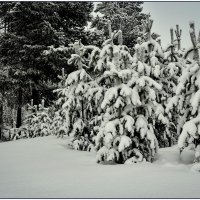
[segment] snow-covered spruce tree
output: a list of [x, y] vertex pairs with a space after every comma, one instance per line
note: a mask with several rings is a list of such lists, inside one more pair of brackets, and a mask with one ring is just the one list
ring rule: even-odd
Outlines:
[[178, 145], [181, 152], [186, 147], [190, 149], [196, 149], [196, 160], [200, 161], [199, 160], [200, 156], [200, 142], [199, 138], [200, 132], [200, 109], [199, 105], [200, 99], [200, 70], [199, 51], [200, 45], [199, 40], [200, 42], [200, 37], [196, 38], [195, 30], [195, 26], [194, 22], [190, 22], [190, 34], [193, 47], [186, 51], [184, 57], [188, 60], [185, 68], [183, 71], [182, 75], [179, 79], [179, 81], [176, 92], [176, 96], [173, 97], [171, 101], [168, 109], [173, 108], [173, 106], [177, 106], [181, 117], [180, 120], [178, 130], [177, 130], [180, 134], [178, 141]]
[[38, 105], [40, 106], [36, 112], [36, 116], [37, 117], [33, 118], [32, 123], [34, 124], [30, 124], [33, 126], [33, 137], [42, 136], [46, 136], [51, 134], [51, 125], [52, 121], [50, 117], [49, 116], [49, 108], [45, 108], [44, 105], [44, 100], [42, 100], [42, 103]]
[[138, 38], [138, 43], [135, 47], [134, 63], [142, 60], [145, 65], [145, 70], [141, 71], [143, 74], [151, 78], [162, 86], [162, 90], [158, 91], [156, 94], [156, 100], [160, 105], [162, 109], [162, 113], [163, 117], [160, 117], [155, 120], [155, 124], [154, 125], [155, 129], [154, 131], [159, 143], [159, 146], [162, 147], [170, 146], [172, 142], [172, 135], [170, 130], [171, 126], [168, 118], [164, 111], [165, 109], [165, 100], [168, 94], [166, 92], [163, 88], [165, 87], [166, 83], [163, 75], [164, 70], [166, 67], [163, 63], [164, 58], [164, 54], [161, 46], [159, 41], [152, 39], [151, 35], [151, 30], [153, 22], [153, 21], [148, 18], [147, 20], [143, 22], [145, 38], [147, 38], [147, 41], [143, 42], [142, 42], [140, 38]]
[[[104, 111], [95, 119], [100, 121], [99, 126], [95, 127], [97, 130], [97, 135], [95, 139], [95, 144], [97, 151], [97, 162], [101, 162], [134, 163], [148, 161], [152, 162], [157, 151], [158, 147], [158, 143], [154, 133], [155, 133], [155, 122], [158, 120], [166, 120], [163, 114], [165, 109], [157, 102], [156, 97], [158, 93], [162, 88], [160, 85], [149, 76], [151, 71], [151, 65], [144, 63], [145, 52], [145, 48], [137, 48], [137, 55], [133, 58], [130, 54], [127, 47], [122, 44], [122, 31], [113, 32], [110, 39], [104, 42], [104, 45], [100, 52], [99, 59], [96, 68], [100, 71], [104, 71], [102, 76], [104, 83], [103, 101], [100, 108]], [[117, 37], [118, 39], [118, 45], [113, 44], [113, 39]], [[157, 48], [154, 54], [160, 50], [156, 44], [155, 48]], [[142, 47], [149, 44], [145, 43]]]
[[162, 77], [164, 82], [165, 83], [163, 88], [166, 93], [166, 97], [164, 100], [164, 101], [171, 96], [171, 97], [175, 94], [176, 90], [177, 82], [178, 82], [178, 78], [180, 75], [182, 71], [182, 66], [180, 62], [180, 58], [178, 54], [178, 49], [176, 48], [178, 44], [174, 39], [173, 29], [171, 27], [170, 31], [171, 39], [171, 44], [168, 45], [164, 53], [164, 64], [167, 66], [163, 67]]
[[51, 129], [51, 125], [52, 121], [50, 116], [49, 115], [49, 108], [45, 108], [44, 105], [44, 100], [42, 100], [42, 103], [37, 106], [38, 105], [34, 105], [33, 107], [33, 100], [31, 100], [31, 104], [28, 104], [28, 110], [26, 114], [25, 118], [21, 127], [19, 128], [13, 127], [15, 128], [10, 129], [10, 134], [11, 140], [15, 140], [25, 138], [30, 138], [40, 136], [45, 136], [50, 135], [52, 131]]
[[[91, 46], [85, 46], [79, 41], [75, 41], [74, 46], [75, 54], [72, 54], [70, 59], [68, 60], [68, 64], [74, 64], [78, 69], [68, 75], [64, 82], [64, 86], [54, 91], [58, 93], [59, 98], [56, 103], [59, 108], [58, 112], [56, 113], [56, 117], [61, 124], [60, 128], [67, 134], [71, 136], [72, 138], [70, 145], [73, 148], [77, 150], [87, 150], [92, 148], [92, 140], [91, 142], [89, 127], [87, 118], [88, 116], [88, 109], [87, 99], [85, 95], [89, 87], [89, 84], [92, 80], [91, 76], [86, 72], [87, 67], [88, 69], [87, 59], [85, 55], [87, 50], [94, 48]], [[53, 122], [56, 123], [56, 121]]]
[[[59, 136], [57, 137], [62, 137], [62, 138], [68, 133], [69, 129], [69, 124], [65, 121], [69, 122], [69, 114], [68, 116], [66, 112], [65, 114], [65, 108], [63, 111], [62, 106], [63, 105], [65, 101], [65, 97], [64, 94], [60, 94], [60, 98], [56, 101], [55, 106], [56, 111], [55, 111], [52, 122], [52, 134]], [[59, 92], [58, 93], [65, 89], [65, 83], [67, 76], [65, 75], [65, 71], [63, 67], [62, 70], [62, 76], [59, 75], [58, 77], [60, 80], [58, 87], [60, 89], [54, 90], [55, 93]]]
[[53, 119], [52, 126], [52, 134], [56, 135], [57, 137], [61, 137], [63, 138], [67, 131], [66, 127], [64, 126], [65, 124], [63, 123], [63, 119], [65, 118], [60, 117], [63, 115], [60, 113], [60, 109], [59, 111], [56, 111]]
[[33, 123], [34, 118], [36, 118], [37, 106], [35, 105], [33, 105], [33, 98], [31, 101], [31, 104], [27, 104], [27, 111], [25, 119], [23, 122], [22, 128], [25, 130], [27, 137], [31, 137], [29, 138], [33, 137], [34, 128]]
[[167, 140], [168, 146], [170, 146], [176, 143], [178, 138], [177, 132], [176, 130], [177, 128], [179, 115], [176, 107], [173, 108], [173, 110], [169, 110], [167, 106], [171, 99], [176, 93], [176, 88], [178, 83], [178, 79], [181, 75], [182, 72], [185, 65], [185, 62], [183, 58], [183, 51], [180, 47], [181, 34], [182, 30], [179, 30], [179, 26], [177, 24], [175, 32], [177, 38], [175, 41], [174, 37], [174, 33], [173, 29], [170, 29], [171, 40], [171, 44], [168, 45], [164, 53], [164, 66], [161, 75], [161, 80], [163, 84], [163, 91], [161, 100], [167, 114], [168, 114], [169, 124], [169, 128]]
[[24, 128], [26, 133], [27, 133], [27, 136], [33, 138], [31, 137], [45, 136], [50, 135], [52, 131], [51, 128], [52, 120], [49, 116], [49, 108], [44, 107], [44, 100], [42, 100], [42, 103], [37, 106], [29, 105], [28, 111], [28, 115], [27, 115], [22, 127]]
[[[106, 70], [106, 68], [101, 66], [103, 65], [102, 60], [99, 58], [102, 57], [102, 49], [95, 47], [91, 53], [89, 63], [90, 69], [93, 69], [94, 73], [92, 77], [93, 77], [93, 81], [90, 82], [90, 86], [86, 94], [88, 101], [88, 105], [91, 109], [90, 110], [90, 118], [89, 122], [93, 136], [96, 136], [99, 130], [99, 127], [101, 123], [102, 119], [102, 115], [104, 112], [102, 108], [101, 107], [102, 101], [103, 103], [105, 93], [107, 89], [111, 86], [113, 80], [112, 80], [107, 76], [103, 75]], [[109, 39], [103, 42], [102, 47], [103, 48], [107, 45], [109, 44], [113, 44], [113, 40], [118, 38], [118, 35], [115, 31], [114, 35], [112, 32], [111, 25], [111, 21], [107, 20], [108, 29], [109, 35]]]
[[168, 45], [164, 53], [164, 64], [167, 65], [164, 69], [163, 72], [163, 76], [166, 81], [166, 87], [162, 88], [165, 89], [167, 92], [168, 96], [169, 96], [173, 97], [176, 92], [176, 88], [178, 81], [178, 79], [181, 75], [185, 65], [185, 61], [183, 57], [184, 53], [183, 49], [181, 49], [181, 36], [182, 30], [178, 28], [180, 27], [177, 24], [176, 27], [176, 31], [175, 29], [176, 39], [174, 39], [174, 35], [172, 27], [170, 30], [171, 40], [171, 44]]

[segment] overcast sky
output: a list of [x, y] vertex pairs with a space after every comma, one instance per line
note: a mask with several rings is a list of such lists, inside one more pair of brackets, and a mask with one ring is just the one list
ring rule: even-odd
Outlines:
[[143, 12], [145, 13], [149, 13], [150, 11], [151, 17], [153, 20], [154, 18], [154, 22], [153, 26], [152, 31], [157, 33], [161, 35], [161, 37], [162, 43], [164, 47], [169, 43], [170, 43], [170, 27], [175, 28], [177, 23], [178, 24], [182, 30], [182, 47], [187, 47], [191, 46], [191, 42], [189, 32], [189, 23], [190, 21], [194, 21], [196, 26], [196, 30], [197, 36], [200, 29], [200, 2], [144, 2], [143, 7]]
[[[161, 35], [161, 40], [163, 47], [166, 47], [170, 42], [171, 41], [170, 36], [170, 28], [176, 28], [177, 23], [182, 30], [182, 32], [181, 43], [182, 47], [189, 48], [192, 44], [190, 39], [189, 28], [189, 24], [190, 20], [195, 22], [196, 32], [197, 37], [200, 29], [200, 2], [157, 2], [153, 1], [155, 2], [144, 2], [143, 7], [143, 12], [146, 13], [150, 13], [151, 17], [154, 21], [152, 29], [152, 32], [155, 32]], [[95, 6], [99, 2], [94, 2]]]

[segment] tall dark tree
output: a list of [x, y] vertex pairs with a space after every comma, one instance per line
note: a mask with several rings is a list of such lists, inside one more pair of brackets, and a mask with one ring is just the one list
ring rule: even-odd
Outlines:
[[98, 4], [95, 10], [95, 12], [100, 12], [102, 16], [101, 18], [98, 14], [94, 19], [92, 22], [92, 27], [96, 27], [98, 31], [99, 30], [102, 30], [105, 35], [109, 37], [108, 29], [107, 28], [107, 24], [108, 20], [110, 20], [112, 25], [112, 30], [122, 30], [123, 34], [123, 43], [130, 48], [132, 48], [136, 43], [137, 36], [138, 37], [142, 37], [142, 30], [143, 32], [142, 24], [142, 20], [146, 19], [147, 15], [143, 13], [142, 12], [142, 6], [143, 2], [103, 2]]
[[[11, 2], [0, 2], [0, 28], [4, 29], [3, 33], [0, 37], [0, 56], [1, 68], [9, 69], [9, 74], [10, 80], [15, 90], [18, 104], [18, 115], [20, 119], [21, 105], [32, 98], [34, 99], [34, 104], [38, 104], [43, 95], [51, 99], [50, 95], [55, 83], [58, 81], [57, 75], [61, 68], [66, 67], [66, 72], [70, 71], [67, 64], [66, 54], [67, 54], [65, 46], [67, 45], [76, 38], [80, 37], [81, 34], [84, 34], [84, 27], [90, 19], [90, 14], [93, 8], [93, 4], [89, 2]], [[20, 126], [20, 121], [17, 125]]]

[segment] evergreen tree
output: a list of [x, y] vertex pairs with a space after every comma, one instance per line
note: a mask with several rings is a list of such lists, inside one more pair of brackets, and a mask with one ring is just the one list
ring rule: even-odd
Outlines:
[[99, 12], [104, 16], [100, 17], [97, 14], [97, 16], [92, 22], [92, 27], [94, 27], [98, 30], [101, 30], [103, 35], [104, 34], [108, 39], [110, 36], [108, 32], [107, 26], [108, 20], [110, 20], [112, 25], [112, 29], [115, 30], [122, 30], [123, 34], [123, 38], [124, 44], [130, 48], [134, 48], [132, 47], [136, 44], [136, 40], [138, 36], [142, 37], [142, 20], [145, 20], [147, 16], [146, 14], [142, 13], [142, 3], [144, 2], [102, 2], [98, 4], [95, 10], [95, 12]]
[[168, 113], [168, 115], [170, 123], [170, 132], [172, 136], [173, 137], [168, 139], [172, 139], [174, 140], [170, 142], [170, 146], [176, 142], [178, 138], [179, 132], [177, 132], [177, 128], [179, 127], [179, 114], [178, 109], [174, 106], [173, 110], [169, 110], [170, 103], [173, 98], [176, 94], [176, 89], [178, 84], [178, 80], [181, 75], [183, 70], [185, 66], [185, 61], [183, 57], [184, 52], [183, 51], [180, 47], [181, 47], [181, 42], [180, 44], [181, 38], [180, 39], [181, 34], [181, 30], [179, 30], [179, 26], [177, 24], [175, 32], [177, 39], [174, 39], [173, 29], [170, 29], [171, 39], [171, 44], [166, 48], [165, 53], [164, 60], [165, 68], [163, 71], [163, 88], [165, 95], [163, 95], [163, 103], [166, 109], [166, 113]]
[[190, 34], [193, 47], [186, 51], [184, 56], [186, 59], [186, 66], [183, 71], [182, 75], [179, 79], [179, 82], [176, 91], [176, 96], [173, 97], [170, 103], [170, 108], [173, 108], [173, 106], [177, 106], [179, 110], [180, 116], [180, 123], [179, 121], [180, 129], [180, 135], [178, 141], [178, 145], [181, 151], [185, 148], [187, 148], [195, 150], [196, 161], [199, 161], [200, 153], [199, 149], [200, 145], [199, 140], [199, 118], [200, 120], [199, 113], [199, 99], [200, 101], [199, 88], [200, 88], [199, 81], [199, 68], [200, 64], [199, 57], [199, 42], [200, 38], [196, 39], [195, 26], [194, 22], [190, 22]]
[[65, 96], [67, 96], [67, 94], [65, 95], [64, 93], [60, 94], [59, 93], [63, 91], [65, 88], [65, 84], [67, 76], [65, 75], [64, 68], [62, 70], [62, 76], [58, 76], [60, 80], [58, 87], [59, 89], [54, 90], [55, 93], [58, 93], [59, 98], [60, 97], [55, 103], [55, 107], [56, 111], [53, 118], [52, 126], [52, 130], [53, 134], [63, 138], [68, 132], [69, 130], [69, 125], [65, 122], [69, 122], [69, 118], [67, 116], [67, 112], [66, 114], [65, 109], [62, 109], [62, 105], [64, 104], [65, 100]]
[[66, 80], [64, 74], [63, 76], [61, 85], [63, 86], [56, 90], [59, 98], [56, 103], [58, 105], [59, 109], [54, 120], [55, 125], [61, 124], [58, 130], [58, 135], [61, 131], [71, 136], [72, 138], [71, 144], [72, 148], [79, 150], [86, 150], [90, 148], [91, 144], [89, 136], [88, 123], [88, 112], [89, 107], [87, 105], [87, 99], [85, 95], [89, 87], [89, 82], [93, 80], [90, 75], [86, 72], [88, 65], [87, 58], [85, 57], [87, 49], [93, 48], [93, 46], [84, 46], [80, 41], [76, 41], [73, 46], [76, 54], [72, 54], [71, 58], [68, 60], [68, 64], [74, 64], [78, 69], [68, 75]]
[[[146, 47], [148, 47], [148, 42], [137, 46], [135, 58], [133, 58], [130, 54], [127, 47], [122, 44], [122, 32], [120, 31], [111, 32], [111, 38], [104, 42], [103, 47], [100, 51], [96, 65], [96, 69], [102, 72], [100, 92], [96, 98], [100, 100], [103, 95], [103, 100], [100, 105], [100, 113], [93, 121], [95, 125], [94, 130], [96, 131], [95, 144], [98, 151], [97, 156], [97, 162], [108, 162], [106, 161], [121, 163], [132, 163], [146, 161], [153, 161], [158, 145], [155, 135], [155, 121], [159, 120], [164, 121], [167, 119], [163, 116], [164, 112], [164, 108], [156, 101], [156, 94], [161, 90], [161, 86], [149, 76], [155, 65], [145, 63], [144, 60]], [[153, 40], [150, 41], [154, 44], [154, 49], [152, 52], [154, 55], [159, 52], [160, 48], [158, 44]], [[113, 44], [115, 39], [118, 39], [118, 45]], [[155, 61], [155, 57], [150, 60]]]
[[[9, 114], [7, 113], [5, 105], [6, 106], [9, 106], [11, 110], [12, 109], [14, 108], [13, 104], [17, 104], [16, 99], [16, 94], [14, 93], [14, 89], [12, 88], [12, 84], [13, 84], [11, 79], [10, 78], [8, 71], [8, 69], [4, 68], [0, 68], [0, 111], [0, 124], [1, 130], [4, 126], [9, 125], [11, 125], [12, 126], [13, 122], [13, 118], [12, 114], [7, 118], [4, 116]], [[6, 124], [6, 119], [7, 121], [9, 117], [9, 121], [12, 122], [12, 123]]]
[[[93, 46], [84, 46], [78, 40], [74, 45], [75, 53], [68, 62], [73, 63], [78, 66], [78, 70], [62, 78], [62, 87], [55, 91], [60, 95], [57, 103], [59, 110], [54, 124], [59, 124], [59, 127], [66, 126], [63, 130], [72, 136], [72, 147], [79, 150], [86, 150], [95, 139], [95, 147], [98, 152], [97, 157], [97, 162], [106, 162], [108, 161], [120, 163], [132, 163], [146, 161], [152, 162], [159, 146], [156, 137], [156, 123], [161, 122], [166, 125], [169, 121], [164, 115], [164, 108], [159, 102], [158, 96], [162, 87], [154, 79], [159, 76], [161, 70], [159, 64], [159, 59], [162, 58], [162, 50], [159, 44], [151, 38], [151, 31], [152, 21], [148, 19], [145, 23], [148, 41], [136, 46], [134, 58], [131, 56], [128, 48], [123, 43], [122, 30], [112, 32], [111, 23], [108, 21], [108, 26], [110, 38], [103, 43], [101, 48]], [[87, 72], [94, 68], [95, 73], [90, 72], [90, 76]]]
[[[151, 66], [145, 75], [150, 76], [154, 81], [159, 83], [163, 88], [157, 93], [156, 98], [157, 102], [162, 105], [162, 109], [164, 109], [163, 113], [164, 117], [159, 119], [155, 121], [155, 134], [157, 138], [159, 143], [159, 147], [165, 147], [173, 145], [176, 141], [175, 126], [169, 119], [171, 118], [166, 114], [165, 110], [168, 99], [173, 95], [173, 91], [170, 90], [171, 86], [175, 86], [172, 81], [176, 74], [176, 66], [172, 70], [170, 64], [168, 67], [169, 56], [170, 52], [164, 52], [162, 48], [160, 38], [153, 39], [151, 31], [153, 21], [148, 18], [143, 22], [144, 30], [146, 38], [146, 42], [142, 42], [141, 38], [138, 38], [138, 44], [136, 44], [135, 49], [136, 52], [134, 56], [136, 60], [138, 58], [144, 60], [144, 63]], [[169, 69], [172, 74], [167, 73]], [[143, 57], [139, 56], [143, 54]], [[170, 44], [173, 45], [175, 44]]]
[[29, 104], [28, 113], [22, 127], [21, 128], [24, 132], [20, 134], [22, 134], [25, 132], [27, 137], [31, 137], [46, 136], [51, 134], [52, 132], [51, 128], [52, 130], [51, 123], [52, 125], [52, 120], [50, 117], [49, 108], [45, 108], [44, 105], [44, 100], [42, 100], [42, 103], [37, 106], [33, 106], [33, 100], [30, 106]]
[[[21, 105], [34, 98], [34, 104], [39, 104], [41, 98], [48, 95], [48, 99], [53, 99], [52, 92], [58, 80], [56, 75], [61, 68], [65, 66], [69, 72], [67, 65], [66, 50], [61, 48], [62, 51], [52, 51], [48, 54], [44, 53], [52, 48], [58, 49], [61, 46], [67, 46], [73, 38], [78, 37], [84, 32], [83, 29], [90, 17], [90, 13], [93, 7], [93, 3], [81, 2], [77, 3], [73, 2], [11, 2], [13, 3], [3, 2], [0, 5], [0, 11], [1, 24], [4, 29], [4, 31], [0, 38], [0, 55], [1, 68], [5, 68], [9, 70], [9, 75], [18, 100], [18, 115], [20, 119], [21, 113]], [[18, 126], [22, 125], [19, 120]]]
[[33, 137], [34, 133], [34, 127], [33, 123], [34, 125], [33, 121], [35, 117], [36, 118], [37, 109], [37, 105], [33, 105], [33, 100], [31, 100], [31, 104], [27, 104], [27, 111], [25, 119], [23, 122], [23, 126], [21, 127], [20, 128], [20, 129], [24, 129], [28, 139], [30, 136], [30, 138]]
[[[175, 93], [178, 80], [178, 78], [180, 75], [182, 71], [183, 64], [183, 60], [180, 56], [177, 48], [177, 42], [175, 42], [174, 38], [173, 29], [170, 30], [171, 36], [171, 42], [168, 46], [164, 52], [163, 56], [160, 61], [160, 73], [155, 76], [154, 79], [158, 80], [158, 81], [162, 86], [163, 89], [160, 93], [158, 98], [160, 102], [163, 106], [165, 110], [169, 100], [173, 97]], [[157, 137], [159, 142], [159, 146], [162, 147], [166, 147], [171, 146], [176, 143], [177, 139], [176, 129], [177, 123], [177, 113], [174, 109], [174, 111], [169, 113], [168, 109], [166, 115], [168, 114], [168, 123], [162, 124], [164, 123], [159, 123], [156, 125], [157, 133]]]

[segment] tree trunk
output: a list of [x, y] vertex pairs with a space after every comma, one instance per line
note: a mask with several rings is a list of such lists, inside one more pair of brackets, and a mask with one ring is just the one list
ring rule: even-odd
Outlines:
[[195, 49], [194, 52], [193, 60], [194, 58], [195, 62], [196, 60], [199, 65], [200, 60], [199, 62], [199, 53], [198, 49]]
[[33, 105], [38, 105], [40, 103], [39, 100], [38, 95], [39, 97], [38, 92], [35, 86], [33, 86], [32, 91], [32, 92]]
[[21, 109], [22, 105], [22, 90], [23, 89], [19, 88], [18, 95], [18, 104], [17, 113], [17, 117], [16, 128], [19, 128], [21, 126], [22, 122], [22, 107]]
[[178, 41], [178, 50], [182, 49], [181, 48], [181, 43], [180, 39], [176, 40]]
[[21, 126], [22, 122], [20, 121], [22, 121], [21, 116], [22, 112], [21, 114], [21, 107], [19, 106], [17, 110], [17, 123], [16, 128], [19, 128]]

